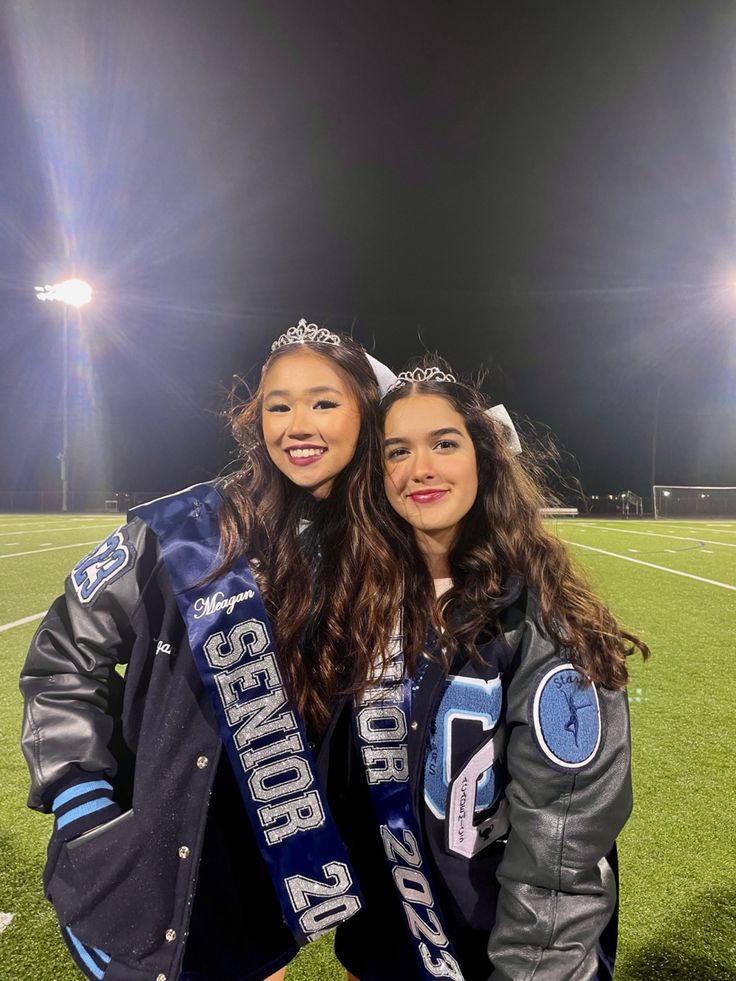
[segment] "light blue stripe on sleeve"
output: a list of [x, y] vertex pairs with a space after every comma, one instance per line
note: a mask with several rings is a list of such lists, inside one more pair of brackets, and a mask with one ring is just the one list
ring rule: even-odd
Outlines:
[[80, 958], [94, 976], [95, 978], [104, 979], [104, 972], [93, 960], [86, 949], [74, 935], [68, 926], [66, 930]]
[[54, 799], [51, 810], [55, 811], [69, 801], [97, 789], [112, 791], [112, 785], [103, 779], [77, 784], [64, 791]]
[[114, 803], [110, 798], [99, 798], [82, 804], [61, 816], [57, 820], [57, 830], [61, 829], [71, 822], [94, 812], [108, 807]]
[[97, 948], [93, 948], [94, 953], [106, 964], [110, 963], [111, 957], [103, 951]]

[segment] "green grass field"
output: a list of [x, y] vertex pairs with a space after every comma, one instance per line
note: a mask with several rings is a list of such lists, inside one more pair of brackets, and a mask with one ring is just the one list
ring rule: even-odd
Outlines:
[[[576, 519], [557, 522], [557, 529], [593, 583], [621, 619], [648, 641], [654, 655], [647, 665], [633, 659], [630, 693], [634, 755], [635, 811], [620, 840], [622, 906], [617, 981], [735, 979], [736, 973], [736, 715], [734, 711], [734, 637], [736, 633], [736, 522], [628, 522]], [[52, 911], [41, 896], [40, 877], [52, 818], [26, 810], [27, 771], [18, 746], [21, 708], [17, 679], [28, 644], [43, 612], [59, 592], [65, 573], [119, 522], [114, 515], [5, 515], [0, 515], [0, 701], [3, 762], [0, 801], [2, 872], [0, 879], [0, 981], [71, 981], [81, 978], [66, 955]], [[302, 952], [289, 971], [289, 981], [329, 981], [343, 977], [327, 939]]]

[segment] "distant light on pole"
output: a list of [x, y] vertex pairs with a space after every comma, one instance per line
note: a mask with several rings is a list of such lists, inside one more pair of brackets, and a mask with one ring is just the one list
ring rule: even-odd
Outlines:
[[68, 330], [67, 307], [72, 306], [78, 309], [89, 303], [92, 297], [92, 288], [87, 282], [77, 279], [69, 279], [57, 284], [50, 284], [35, 287], [36, 298], [42, 301], [58, 301], [63, 303], [63, 365], [62, 388], [62, 448], [58, 456], [60, 463], [62, 490], [62, 512], [68, 512], [68, 390], [69, 382], [68, 359]]

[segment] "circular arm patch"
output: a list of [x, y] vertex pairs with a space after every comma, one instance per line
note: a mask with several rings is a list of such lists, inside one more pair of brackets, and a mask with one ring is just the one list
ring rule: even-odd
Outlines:
[[564, 663], [546, 669], [538, 676], [529, 699], [529, 720], [535, 745], [549, 766], [567, 773], [577, 773], [593, 760], [600, 746], [602, 733], [600, 706], [595, 686], [591, 684], [584, 687], [585, 679], [573, 663]]

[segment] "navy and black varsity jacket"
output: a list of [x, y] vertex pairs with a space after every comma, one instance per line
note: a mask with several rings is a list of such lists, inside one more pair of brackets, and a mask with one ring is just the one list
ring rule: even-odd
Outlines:
[[[177, 981], [185, 967], [194, 979], [261, 979], [293, 958], [298, 949], [285, 924], [226, 760], [211, 706], [200, 679], [154, 533], [135, 515], [75, 568], [33, 639], [20, 681], [25, 703], [22, 745], [32, 776], [29, 807], [57, 813], [44, 875], [45, 893], [54, 905], [70, 954], [87, 977], [112, 981]], [[206, 962], [211, 973], [198, 973]]]

